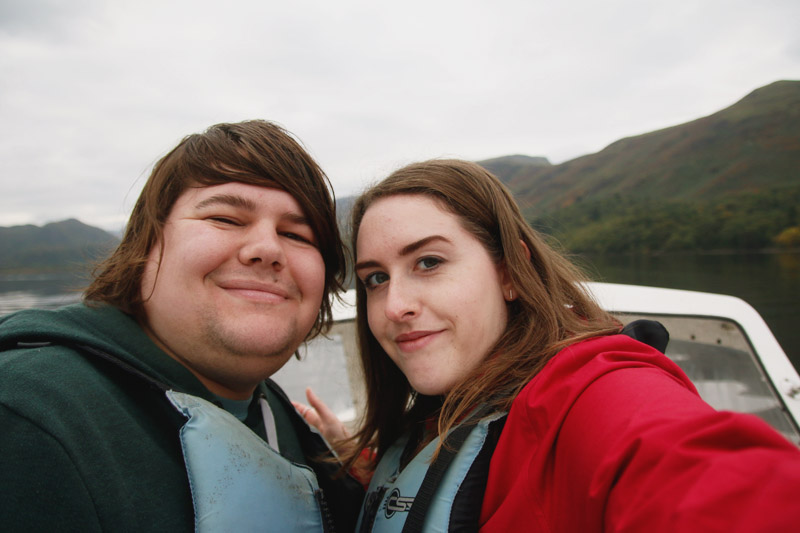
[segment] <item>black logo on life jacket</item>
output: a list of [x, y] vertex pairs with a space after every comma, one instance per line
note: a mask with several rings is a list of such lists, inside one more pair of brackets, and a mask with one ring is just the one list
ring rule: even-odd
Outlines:
[[390, 518], [397, 512], [409, 512], [414, 501], [414, 497], [402, 497], [398, 489], [394, 488], [390, 494], [386, 502], [384, 510], [386, 518]]

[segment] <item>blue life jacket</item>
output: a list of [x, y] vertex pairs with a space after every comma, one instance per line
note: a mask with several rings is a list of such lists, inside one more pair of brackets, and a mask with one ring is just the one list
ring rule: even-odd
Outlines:
[[[489, 463], [504, 423], [507, 413], [487, 413], [479, 408], [476, 422], [467, 421], [450, 432], [436, 462], [431, 467], [431, 459], [438, 444], [438, 439], [427, 444], [401, 471], [401, 461], [408, 443], [408, 434], [401, 438], [384, 454], [372, 478], [356, 531], [395, 532], [414, 530], [423, 530], [427, 532], [472, 531], [476, 530], [487, 477]], [[459, 445], [452, 438], [458, 432], [463, 433], [463, 443]], [[432, 476], [438, 478], [431, 483]], [[447, 445], [457, 447], [448, 449]]]
[[325, 531], [324, 520], [320, 505], [322, 495], [314, 473], [310, 468], [290, 462], [230, 413], [201, 398], [171, 390], [166, 392], [168, 399], [188, 420], [180, 430], [180, 438], [194, 505], [196, 532], [239, 531], [260, 531], [268, 524], [272, 531]]
[[350, 476], [336, 479], [340, 464], [319, 459], [331, 452], [324, 440], [297, 414], [283, 391], [269, 379], [264, 383], [277, 397], [288, 413], [309, 466], [294, 463], [283, 456], [232, 414], [204, 399], [178, 391], [126, 363], [114, 355], [90, 346], [73, 345], [79, 352], [105, 361], [133, 376], [155, 393], [162, 395], [167, 403], [184, 417], [187, 421], [178, 429], [193, 502], [196, 531], [351, 531], [363, 496], [363, 487]]

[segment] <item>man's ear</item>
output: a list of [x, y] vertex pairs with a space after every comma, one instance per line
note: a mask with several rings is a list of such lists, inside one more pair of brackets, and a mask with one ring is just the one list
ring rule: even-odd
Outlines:
[[149, 300], [155, 290], [155, 286], [159, 275], [164, 252], [163, 238], [159, 238], [151, 248], [140, 279], [139, 285], [139, 289], [142, 300], [145, 302]]

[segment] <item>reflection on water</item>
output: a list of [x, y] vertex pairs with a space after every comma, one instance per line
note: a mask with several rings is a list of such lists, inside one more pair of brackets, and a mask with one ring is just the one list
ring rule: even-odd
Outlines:
[[80, 288], [86, 285], [86, 281], [80, 273], [48, 273], [46, 274], [24, 274], [0, 275], [0, 315], [6, 314], [23, 309], [34, 308], [52, 309], [80, 301], [81, 296]]
[[51, 295], [39, 294], [23, 291], [13, 291], [1, 294], [0, 303], [0, 315], [4, 315], [16, 311], [24, 309], [33, 308], [54, 309], [66, 305], [79, 302], [81, 297], [80, 293], [72, 293]]
[[782, 273], [787, 277], [791, 276], [796, 279], [800, 278], [800, 254], [793, 254], [786, 253], [782, 254], [777, 254], [775, 257]]

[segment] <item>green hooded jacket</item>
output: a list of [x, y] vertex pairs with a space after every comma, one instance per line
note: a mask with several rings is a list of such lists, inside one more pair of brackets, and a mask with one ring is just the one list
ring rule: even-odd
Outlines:
[[[0, 318], [0, 488], [0, 525], [7, 531], [190, 531], [194, 529], [193, 504], [178, 433], [185, 420], [165, 398], [164, 389], [173, 389], [220, 404], [189, 370], [160, 350], [130, 316], [108, 306], [90, 307], [80, 304], [56, 310], [27, 310]], [[332, 479], [336, 464], [313, 461], [328, 451], [324, 443], [296, 413], [279, 387], [269, 380], [259, 385], [253, 398], [266, 397], [275, 415], [282, 455], [295, 462], [309, 464], [315, 470], [337, 530], [352, 530], [364, 491], [351, 477]], [[245, 424], [263, 437], [264, 433], [258, 401], [252, 401]]]

